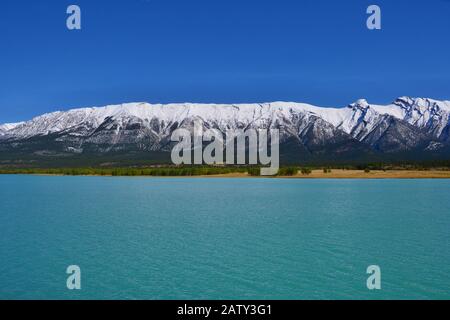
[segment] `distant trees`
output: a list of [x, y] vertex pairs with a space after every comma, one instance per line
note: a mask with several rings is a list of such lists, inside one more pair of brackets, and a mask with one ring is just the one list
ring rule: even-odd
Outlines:
[[260, 168], [256, 167], [250, 167], [252, 168], [248, 168], [247, 173], [248, 175], [253, 176], [260, 176]]
[[[261, 168], [257, 166], [178, 166], [170, 165], [162, 166], [154, 165], [150, 166], [116, 167], [92, 167], [70, 168], [0, 168], [0, 174], [29, 174], [87, 176], [91, 175], [106, 176], [170, 176], [174, 177], [179, 176], [198, 176], [219, 175], [237, 173], [246, 174], [250, 176], [260, 176], [260, 172]], [[281, 167], [278, 172], [277, 176], [295, 176], [301, 174], [306, 176], [311, 174], [313, 169], [318, 170], [323, 170], [323, 174], [330, 174], [334, 169], [347, 170], [359, 170], [368, 173], [373, 171], [406, 170], [417, 170], [421, 171], [432, 170], [450, 170], [450, 166], [444, 166], [444, 162], [442, 166], [430, 167], [425, 167], [418, 163], [416, 164], [391, 165], [377, 164], [335, 167], [313, 166], [304, 167], [296, 166], [291, 166]]]
[[[260, 176], [261, 167], [229, 166], [180, 166], [156, 167], [108, 167], [104, 168], [100, 167], [72, 168], [26, 168], [4, 169], [0, 169], [0, 174], [38, 174], [78, 176], [162, 176], [160, 177], [169, 176], [175, 177], [178, 176], [197, 176], [218, 175], [236, 173], [245, 173], [251, 176]], [[278, 172], [278, 176], [296, 176], [300, 171], [302, 175], [307, 175], [311, 174], [311, 169], [307, 168], [301, 168], [293, 166], [281, 167]]]
[[278, 174], [280, 176], [293, 176], [298, 174], [299, 168], [297, 167], [283, 167], [279, 169]]
[[41, 168], [13, 169], [1, 169], [0, 174], [38, 174], [61, 175], [79, 176], [83, 175], [116, 176], [188, 176], [211, 175], [234, 173], [243, 173], [247, 172], [248, 168], [242, 167], [205, 167], [201, 166], [197, 167], [191, 166], [193, 167], [163, 167], [141, 168], [47, 168], [49, 169]]
[[309, 168], [302, 168], [301, 171], [302, 174], [305, 175], [310, 175], [312, 172], [313, 171]]

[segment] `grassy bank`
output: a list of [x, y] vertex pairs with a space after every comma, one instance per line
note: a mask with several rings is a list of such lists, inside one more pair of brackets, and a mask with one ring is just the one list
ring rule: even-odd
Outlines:
[[0, 169], [0, 174], [30, 174], [53, 175], [62, 175], [77, 176], [81, 175], [112, 176], [201, 176], [216, 175], [236, 173], [245, 173], [249, 170], [248, 168], [232, 167], [154, 167], [150, 168], [29, 168], [7, 169]]
[[[9, 174], [59, 175], [74, 176], [139, 176], [172, 177], [207, 176], [248, 177], [253, 177], [260, 176], [260, 167], [221, 167], [199, 166], [193, 166], [191, 167], [158, 167], [136, 168], [22, 168], [0, 169], [0, 175]], [[384, 170], [366, 168], [362, 169], [332, 168], [317, 168], [295, 167], [281, 167], [278, 172], [278, 177], [307, 178], [344, 178], [348, 179], [357, 178], [377, 179], [392, 178], [450, 178], [450, 169], [446, 168], [432, 169], [412, 169], [402, 168], [382, 169]]]

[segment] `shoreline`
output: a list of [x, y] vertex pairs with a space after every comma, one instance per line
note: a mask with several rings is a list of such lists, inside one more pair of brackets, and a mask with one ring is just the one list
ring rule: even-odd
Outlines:
[[450, 170], [388, 170], [384, 171], [380, 170], [375, 170], [368, 172], [360, 170], [351, 170], [335, 169], [328, 173], [324, 173], [323, 170], [312, 170], [310, 174], [303, 174], [299, 173], [295, 175], [263, 176], [253, 176], [243, 172], [218, 174], [202, 175], [175, 176], [163, 175], [159, 176], [155, 175], [122, 175], [100, 174], [85, 174], [73, 175], [69, 174], [37, 173], [30, 172], [30, 173], [17, 172], [5, 173], [0, 174], [0, 175], [20, 175], [43, 176], [62, 176], [105, 177], [128, 177], [151, 178], [260, 178], [258, 179], [266, 178], [273, 179], [277, 178], [282, 179], [368, 179], [372, 180], [395, 179], [450, 179]]

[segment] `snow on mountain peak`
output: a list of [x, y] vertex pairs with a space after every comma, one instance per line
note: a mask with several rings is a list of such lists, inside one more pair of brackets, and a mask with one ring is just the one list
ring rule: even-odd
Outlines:
[[359, 99], [356, 101], [356, 105], [357, 105], [361, 107], [368, 107], [370, 106], [367, 100], [365, 99]]
[[17, 123], [8, 123], [1, 125], [0, 126], [0, 130], [5, 130], [3, 131], [11, 130], [15, 128], [20, 125], [24, 124], [24, 122], [21, 122]]
[[21, 122], [17, 123], [8, 123], [1, 125], [0, 126], [0, 136], [2, 136], [6, 135], [8, 131], [12, 130], [21, 125], [25, 123], [24, 122]]
[[80, 130], [84, 132], [90, 132], [109, 120], [118, 122], [118, 130], [131, 121], [136, 121], [149, 124], [155, 119], [167, 126], [171, 124], [181, 124], [184, 120], [192, 118], [199, 118], [206, 122], [213, 123], [221, 128], [232, 127], [238, 125], [246, 125], [264, 126], [268, 124], [285, 123], [291, 123], [293, 119], [301, 118], [310, 119], [319, 118], [348, 134], [361, 139], [368, 135], [386, 116], [391, 116], [421, 128], [429, 128], [438, 138], [450, 123], [450, 102], [420, 98], [400, 97], [391, 104], [387, 105], [378, 105], [370, 104], [364, 99], [360, 99], [346, 108], [330, 108], [314, 106], [309, 104], [290, 102], [282, 102], [243, 104], [197, 104], [193, 103], [155, 104], [140, 102], [61, 111], [45, 114], [23, 123], [0, 125], [0, 136], [10, 136], [22, 138], [48, 134]]

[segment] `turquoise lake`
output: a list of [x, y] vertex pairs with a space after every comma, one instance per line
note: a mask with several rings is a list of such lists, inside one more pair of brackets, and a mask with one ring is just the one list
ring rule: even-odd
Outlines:
[[[0, 299], [450, 299], [450, 180], [310, 180], [276, 179], [69, 177], [6, 175], [0, 177]], [[71, 291], [66, 288], [66, 268], [70, 265], [80, 265], [82, 290]], [[369, 291], [366, 286], [368, 265], [378, 265], [381, 269], [382, 290]]]

